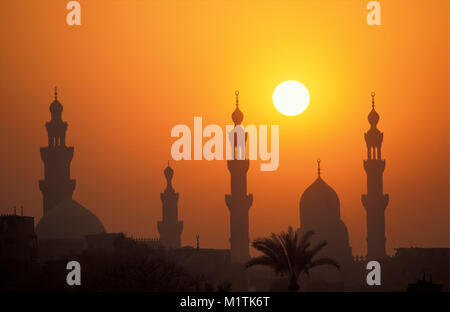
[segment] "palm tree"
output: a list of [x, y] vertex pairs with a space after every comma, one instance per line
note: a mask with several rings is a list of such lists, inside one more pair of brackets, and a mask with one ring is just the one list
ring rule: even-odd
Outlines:
[[327, 242], [322, 242], [312, 247], [310, 240], [314, 233], [313, 231], [309, 231], [301, 237], [290, 226], [287, 232], [283, 232], [279, 235], [272, 233], [270, 237], [257, 239], [253, 241], [252, 246], [264, 255], [249, 259], [246, 265], [247, 268], [257, 265], [264, 265], [272, 268], [276, 274], [289, 275], [289, 291], [296, 293], [299, 289], [298, 279], [305, 274], [309, 277], [309, 272], [312, 268], [323, 265], [330, 265], [335, 267], [340, 271], [340, 265], [334, 260], [330, 258], [324, 258], [314, 259], [318, 252], [327, 245]]

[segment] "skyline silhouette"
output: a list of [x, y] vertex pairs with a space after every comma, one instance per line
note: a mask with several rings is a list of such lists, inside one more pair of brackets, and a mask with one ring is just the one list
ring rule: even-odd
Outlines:
[[[264, 1], [94, 1], [16, 0], [0, 2], [0, 176], [0, 293], [59, 293], [106, 292], [120, 300], [121, 292], [143, 293], [149, 306], [163, 306], [170, 311], [200, 306], [219, 311], [231, 304], [242, 307], [280, 311], [303, 307], [308, 292], [449, 292], [450, 272], [450, 1], [435, 0], [425, 5], [419, 0], [371, 1], [268, 0]], [[295, 296], [275, 292], [302, 292]], [[280, 301], [291, 307], [280, 308]]]
[[[348, 228], [351, 247], [355, 255], [366, 255], [366, 214], [360, 195], [366, 193], [366, 174], [361, 162], [366, 156], [366, 143], [363, 137], [368, 128], [366, 116], [370, 108], [370, 91], [377, 90], [376, 109], [382, 116], [378, 126], [386, 135], [383, 145], [383, 158], [388, 159], [383, 185], [391, 197], [386, 212], [386, 252], [392, 256], [396, 247], [419, 246], [440, 247], [449, 245], [448, 190], [449, 153], [448, 142], [448, 33], [447, 1], [432, 2], [424, 12], [422, 3], [399, 1], [382, 4], [387, 13], [380, 28], [368, 28], [360, 4], [350, 2], [342, 6], [332, 1], [325, 7], [313, 2], [289, 2], [276, 6], [270, 1], [258, 11], [257, 21], [264, 20], [268, 33], [262, 37], [253, 17], [254, 7], [248, 3], [223, 7], [211, 2], [182, 9], [172, 4], [162, 2], [155, 11], [148, 3], [106, 7], [98, 3], [89, 3], [89, 22], [76, 29], [66, 27], [52, 1], [42, 0], [40, 4], [16, 1], [6, 8], [0, 3], [0, 25], [9, 32], [1, 36], [3, 65], [0, 75], [0, 140], [7, 150], [0, 154], [0, 213], [10, 213], [13, 206], [23, 206], [25, 215], [34, 216], [36, 224], [42, 215], [42, 194], [36, 183], [45, 176], [38, 149], [49, 140], [43, 123], [49, 119], [48, 105], [53, 101], [52, 87], [60, 86], [58, 98], [64, 106], [64, 119], [69, 122], [66, 145], [75, 147], [70, 176], [78, 182], [72, 197], [97, 216], [108, 232], [124, 232], [133, 237], [158, 237], [155, 222], [162, 220], [160, 194], [165, 188], [163, 172], [170, 154], [170, 128], [177, 123], [191, 124], [193, 116], [202, 116], [206, 124], [229, 125], [234, 99], [232, 92], [238, 86], [246, 124], [280, 124], [280, 167], [273, 173], [257, 172], [258, 162], [250, 164], [247, 178], [248, 190], [255, 197], [250, 212], [249, 238], [262, 237], [272, 232], [278, 233], [290, 226], [299, 227], [298, 202], [302, 193], [316, 177], [314, 162], [320, 156], [323, 160], [323, 175], [340, 197], [342, 220]], [[229, 212], [224, 203], [224, 194], [229, 192], [230, 175], [224, 162], [171, 162], [176, 172], [175, 188], [179, 194], [180, 219], [185, 222], [181, 244], [195, 246], [195, 234], [200, 233], [202, 248], [229, 248]], [[280, 115], [270, 101], [276, 84], [287, 79], [301, 80], [311, 93], [311, 105], [300, 115], [294, 118]], [[122, 21], [119, 25], [110, 21], [110, 15]], [[175, 14], [177, 18], [176, 29], [172, 22]]]
[[[48, 138], [48, 147], [41, 147], [41, 156], [44, 165], [45, 179], [38, 182], [43, 198], [43, 215], [36, 226], [37, 239], [83, 239], [87, 235], [107, 233], [102, 222], [91, 212], [72, 199], [72, 194], [75, 188], [75, 180], [71, 179], [70, 167], [75, 147], [66, 147], [66, 132], [69, 124], [62, 120], [63, 106], [58, 99], [58, 92], [55, 86], [54, 99], [50, 106], [51, 120], [46, 123]], [[318, 230], [320, 239], [328, 242], [327, 255], [336, 257], [344, 267], [353, 260], [352, 248], [349, 244], [349, 234], [346, 226], [340, 218], [340, 202], [337, 194], [321, 177], [321, 159], [317, 159], [317, 180], [303, 192], [300, 201], [300, 222], [299, 233]], [[385, 231], [385, 209], [388, 202], [388, 195], [383, 195], [382, 175], [385, 167], [385, 161], [381, 157], [381, 146], [384, 134], [376, 128], [381, 116], [375, 111], [375, 92], [371, 92], [372, 109], [367, 117], [371, 128], [364, 135], [367, 147], [367, 159], [363, 161], [367, 176], [367, 195], [362, 195], [362, 202], [367, 212], [367, 258], [376, 260], [387, 257], [385, 248], [386, 240]], [[227, 165], [230, 175], [231, 192], [224, 198], [230, 212], [230, 241], [231, 262], [244, 264], [250, 258], [249, 219], [249, 211], [253, 201], [253, 194], [247, 194], [247, 173], [250, 163], [244, 150], [245, 160], [238, 160], [238, 141], [234, 133], [234, 160], [228, 160]], [[164, 170], [166, 185], [164, 192], [160, 194], [162, 205], [162, 221], [156, 222], [160, 237], [158, 241], [166, 248], [182, 248], [181, 237], [184, 223], [178, 219], [178, 205], [179, 193], [174, 190], [172, 183], [174, 172], [169, 163]], [[232, 119], [236, 127], [240, 127], [245, 116], [239, 108], [238, 91], [236, 91], [236, 107], [232, 114]], [[248, 136], [246, 132], [244, 145], [248, 145]], [[199, 234], [196, 233], [196, 243], [199, 244]], [[23, 206], [20, 211], [23, 215]]]
[[[271, 234], [269, 239], [261, 238], [252, 239], [252, 247], [262, 252], [262, 256], [251, 258], [249, 252], [250, 245], [249, 230], [254, 225], [248, 215], [254, 196], [247, 193], [247, 174], [250, 163], [248, 159], [239, 160], [237, 155], [238, 141], [234, 141], [235, 159], [226, 161], [230, 175], [230, 193], [224, 197], [230, 212], [230, 234], [229, 249], [200, 248], [199, 234], [196, 234], [196, 247], [181, 245], [181, 235], [185, 223], [178, 218], [178, 205], [179, 193], [175, 191], [172, 182], [174, 172], [169, 161], [164, 171], [166, 188], [160, 195], [163, 219], [155, 224], [160, 232], [160, 238], [132, 238], [123, 233], [107, 232], [101, 221], [90, 211], [72, 199], [72, 194], [75, 184], [70, 174], [70, 165], [75, 147], [67, 147], [65, 137], [68, 123], [62, 121], [63, 108], [55, 88], [54, 100], [50, 105], [51, 121], [47, 122], [48, 146], [40, 148], [46, 176], [39, 183], [43, 198], [42, 204], [43, 216], [33, 230], [34, 217], [24, 216], [22, 206], [20, 217], [14, 207], [14, 214], [0, 216], [1, 229], [0, 238], [0, 269], [5, 270], [7, 278], [0, 285], [4, 289], [22, 288], [29, 284], [38, 289], [65, 289], [57, 275], [49, 275], [47, 267], [57, 268], [64, 259], [82, 259], [83, 267], [91, 270], [107, 257], [114, 258], [114, 263], [88, 276], [88, 286], [81, 289], [89, 291], [115, 289], [118, 282], [131, 284], [129, 289], [151, 291], [156, 283], [168, 283], [167, 290], [194, 289], [198, 291], [211, 291], [216, 288], [238, 291], [246, 291], [251, 289], [264, 290], [298, 291], [300, 283], [304, 291], [353, 291], [386, 290], [395, 291], [448, 290], [448, 267], [441, 265], [448, 263], [449, 248], [398, 248], [394, 256], [387, 256], [385, 252], [386, 239], [384, 221], [387, 195], [383, 195], [382, 178], [385, 162], [381, 157], [381, 143], [384, 135], [377, 128], [380, 117], [375, 110], [374, 95], [372, 91], [372, 109], [368, 116], [371, 129], [364, 135], [367, 145], [367, 159], [363, 162], [367, 172], [368, 194], [362, 196], [362, 202], [367, 210], [368, 254], [363, 257], [353, 256], [347, 228], [340, 216], [340, 201], [336, 191], [322, 179], [321, 160], [317, 159], [317, 179], [301, 194], [299, 215], [301, 226], [295, 230], [290, 226], [287, 233]], [[383, 273], [384, 285], [371, 289], [364, 282], [366, 263], [374, 260], [381, 262], [388, 273]], [[289, 286], [283, 286], [286, 282], [286, 276], [274, 277], [267, 271], [247, 270], [256, 265], [267, 265], [277, 272], [288, 272]], [[161, 282], [149, 277], [139, 281], [139, 277], [132, 273], [138, 270], [153, 274], [155, 268], [163, 270]], [[436, 275], [439, 283], [435, 284], [424, 279], [412, 284], [411, 274], [416, 275], [421, 272]], [[236, 128], [241, 126], [244, 116], [240, 109], [236, 91], [236, 107], [231, 116]], [[34, 274], [19, 276], [9, 270], [14, 266], [24, 269], [23, 264]], [[293, 272], [288, 264], [292, 257], [304, 259], [296, 262], [300, 271]], [[309, 251], [303, 250], [300, 246], [308, 247], [310, 243], [315, 246], [310, 249], [314, 258], [309, 258]], [[42, 273], [47, 284], [35, 279]], [[394, 273], [398, 268], [408, 266], [399, 275]], [[309, 278], [300, 280], [304, 272]], [[319, 249], [321, 258], [315, 261]], [[286, 257], [287, 261], [279, 261], [280, 257]], [[430, 265], [436, 261], [441, 261], [438, 265]], [[312, 275], [309, 270], [317, 266]]]
[[[70, 167], [75, 147], [66, 147], [66, 133], [69, 123], [62, 121], [63, 106], [58, 100], [57, 88], [55, 86], [54, 99], [50, 105], [51, 119], [46, 125], [49, 146], [41, 148], [41, 157], [44, 164], [45, 180], [39, 180], [39, 186], [43, 196], [43, 216], [36, 225], [37, 240], [63, 240], [83, 239], [89, 235], [107, 233], [102, 223], [94, 214], [71, 198], [75, 187], [75, 180], [71, 180]], [[344, 267], [353, 261], [352, 249], [349, 244], [349, 235], [346, 226], [340, 218], [340, 202], [337, 194], [321, 177], [320, 159], [317, 159], [317, 180], [303, 192], [300, 201], [300, 224], [299, 233], [305, 233], [309, 231], [318, 231], [320, 240], [327, 242], [329, 246], [326, 251], [327, 255], [336, 257]], [[368, 195], [362, 195], [362, 202], [367, 211], [367, 232], [368, 258], [376, 260], [386, 257], [385, 247], [386, 243], [384, 213], [388, 200], [388, 195], [383, 195], [382, 179], [385, 163], [381, 158], [381, 146], [384, 136], [377, 128], [380, 117], [375, 110], [375, 92], [372, 92], [372, 109], [367, 117], [371, 128], [364, 135], [367, 146], [367, 160], [364, 160], [364, 167], [367, 173]], [[230, 213], [230, 241], [231, 262], [243, 264], [250, 259], [249, 218], [249, 211], [253, 201], [253, 194], [247, 194], [247, 174], [250, 162], [248, 158], [248, 133], [244, 132], [245, 141], [240, 144], [237, 138], [238, 134], [234, 132], [234, 138], [225, 138], [234, 142], [233, 151], [234, 159], [227, 161], [227, 167], [230, 173], [230, 194], [225, 195], [225, 201]], [[174, 190], [172, 183], [174, 172], [169, 161], [164, 171], [166, 186], [164, 192], [160, 194], [162, 205], [162, 221], [157, 222], [160, 244], [167, 248], [181, 248], [181, 236], [184, 223], [178, 219], [178, 205], [179, 193]], [[242, 131], [243, 112], [239, 108], [239, 91], [235, 91], [236, 106], [231, 116], [235, 126]], [[199, 244], [199, 234], [195, 234], [197, 245]]]
[[[70, 172], [70, 163], [73, 157], [74, 147], [66, 147], [66, 131], [69, 123], [62, 121], [63, 106], [58, 99], [57, 89], [55, 86], [54, 101], [50, 104], [51, 120], [46, 125], [48, 136], [48, 147], [41, 148], [41, 155], [44, 166], [45, 179], [38, 182], [43, 195], [43, 215], [45, 216], [53, 207], [66, 206], [72, 208], [64, 208], [64, 219], [71, 220], [81, 220], [83, 214], [88, 217], [93, 214], [78, 203], [72, 200], [72, 194], [75, 188], [75, 180], [71, 179]], [[161, 193], [161, 200], [163, 204], [163, 222], [158, 221], [158, 230], [161, 237], [161, 242], [165, 247], [177, 248], [181, 246], [181, 234], [184, 222], [178, 220], [178, 211], [177, 204], [179, 194], [174, 192], [172, 185], [173, 170], [169, 164], [164, 171], [166, 179], [166, 187], [164, 193]], [[364, 162], [365, 169], [369, 170], [365, 163], [370, 161], [382, 163], [381, 174], [384, 169], [384, 160], [381, 160], [381, 143], [384, 135], [376, 128], [380, 118], [375, 109], [375, 93], [372, 91], [372, 110], [368, 117], [371, 128], [364, 136], [367, 144], [367, 158]], [[235, 212], [231, 217], [230, 231], [241, 238], [230, 245], [235, 245], [236, 255], [232, 257], [235, 262], [242, 263], [249, 258], [248, 252], [251, 240], [240, 235], [244, 233], [249, 233], [249, 217]], [[53, 226], [49, 221], [42, 222], [46, 229], [40, 224], [43, 218], [36, 223], [36, 230], [38, 235], [48, 238], [52, 236], [47, 232], [63, 230], [69, 234], [71, 228], [60, 228], [57, 223], [66, 224], [58, 221], [58, 214], [52, 213]], [[236, 166], [246, 162], [245, 176], [249, 166], [249, 160], [227, 161], [231, 176], [231, 194], [241, 188], [246, 192], [247, 187], [246, 176], [242, 182], [237, 180], [233, 183], [233, 177]], [[370, 186], [368, 190], [376, 195], [383, 188], [376, 184], [380, 183], [380, 173], [368, 171], [367, 181]], [[379, 222], [379, 217], [374, 218], [367, 214], [367, 226], [372, 227], [372, 232], [385, 233], [384, 221], [378, 225], [371, 222]], [[232, 115], [235, 125], [240, 126], [244, 116], [238, 107], [238, 94], [236, 90], [236, 108]], [[93, 234], [106, 232], [100, 221], [93, 220], [86, 223], [80, 222], [78, 227], [88, 226], [88, 224], [100, 223], [98, 230], [92, 229], [92, 233], [87, 229], [87, 234]], [[379, 246], [377, 252], [368, 254], [375, 259], [386, 256], [385, 247]], [[231, 205], [232, 200], [227, 198], [234, 195], [226, 195], [227, 206]], [[320, 180], [320, 160], [318, 160], [318, 180]], [[367, 195], [362, 195], [363, 207], [365, 204]], [[182, 227], [169, 225], [176, 221]], [[76, 225], [72, 227], [72, 232], [77, 232]], [[387, 238], [378, 241], [384, 245]], [[237, 155], [236, 148], [237, 141], [235, 137], [235, 155]], [[244, 241], [249, 242], [237, 248]], [[247, 132], [244, 139], [247, 145]], [[80, 206], [79, 214], [75, 209]], [[384, 219], [384, 208], [381, 216]], [[253, 200], [252, 194], [250, 194], [251, 199], [250, 204]], [[181, 228], [175, 232], [174, 228]], [[233, 162], [238, 163], [231, 167]], [[237, 174], [240, 178], [243, 174]], [[175, 196], [173, 200], [168, 198]], [[69, 215], [68, 211], [74, 212]], [[372, 183], [371, 178], [375, 178]], [[230, 242], [234, 241], [230, 237]], [[61, 238], [66, 234], [62, 234]]]

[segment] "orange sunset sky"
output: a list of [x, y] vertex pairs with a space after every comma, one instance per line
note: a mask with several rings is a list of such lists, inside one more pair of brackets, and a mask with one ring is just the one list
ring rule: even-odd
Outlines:
[[[366, 156], [364, 133], [369, 127], [367, 116], [371, 108], [371, 92], [376, 91], [376, 108], [381, 117], [378, 127], [384, 133], [383, 156], [386, 160], [384, 188], [391, 198], [386, 211], [387, 252], [393, 253], [393, 248], [412, 246], [441, 247], [449, 244], [449, 0], [380, 0], [382, 26], [369, 27], [366, 22], [366, 0], [260, 0], [256, 1], [132, 0], [81, 0], [81, 26], [66, 25], [66, 0], [0, 0], [0, 213], [11, 213], [13, 205], [24, 206], [25, 214], [34, 216], [36, 224], [42, 215], [42, 197], [37, 183], [44, 175], [38, 147], [47, 145], [46, 125], [54, 86], [58, 86], [60, 100], [64, 107], [63, 117], [68, 123], [67, 144], [75, 147], [71, 176], [78, 181], [73, 198], [97, 214], [109, 232], [121, 232], [140, 237], [158, 237], [156, 222], [161, 219], [161, 202], [159, 196], [165, 186], [163, 171], [170, 156], [170, 148], [175, 139], [170, 137], [172, 126], [185, 123], [193, 129], [193, 116], [202, 116], [204, 124], [230, 125], [236, 89], [240, 91], [240, 107], [245, 116], [244, 124], [280, 125], [280, 163], [277, 171], [261, 172], [258, 161], [252, 162], [248, 175], [248, 191], [255, 196], [250, 212], [250, 239], [286, 229], [288, 225], [299, 227], [299, 200], [302, 193], [316, 178], [316, 158], [322, 158], [322, 178], [338, 192], [341, 203], [341, 215], [349, 230], [354, 255], [366, 254], [366, 217], [360, 195], [366, 191], [363, 160]], [[229, 214], [223, 197], [229, 190], [229, 175], [225, 161], [203, 161], [171, 161], [175, 172], [174, 187], [180, 194], [179, 205], [180, 217], [184, 222], [182, 245], [194, 245], [196, 232], [200, 234], [200, 247], [229, 248]], [[272, 105], [272, 91], [284, 80], [298, 80], [308, 88], [312, 100], [306, 112], [294, 117], [282, 116]]]

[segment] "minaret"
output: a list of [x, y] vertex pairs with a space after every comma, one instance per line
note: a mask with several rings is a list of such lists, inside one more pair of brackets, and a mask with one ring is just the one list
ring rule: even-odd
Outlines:
[[41, 147], [40, 151], [41, 157], [44, 163], [44, 180], [39, 180], [39, 186], [43, 196], [43, 213], [44, 215], [59, 203], [64, 200], [71, 199], [76, 185], [76, 181], [71, 179], [70, 174], [70, 165], [73, 157], [74, 147], [67, 147], [65, 138], [68, 124], [62, 120], [62, 115], [63, 107], [58, 100], [57, 88], [55, 86], [54, 101], [50, 104], [51, 119], [46, 125], [48, 136], [48, 147]]
[[157, 225], [160, 236], [160, 241], [162, 245], [171, 248], [181, 248], [181, 233], [183, 229], [183, 222], [178, 220], [178, 205], [179, 193], [175, 192], [175, 191], [172, 185], [172, 180], [174, 172], [168, 163], [168, 167], [164, 170], [164, 174], [166, 179], [167, 184], [163, 194], [162, 192], [160, 196], [162, 203], [162, 221], [158, 221]]
[[367, 176], [367, 194], [362, 195], [362, 202], [366, 210], [367, 216], [367, 256], [368, 260], [374, 260], [386, 257], [385, 217], [385, 212], [389, 199], [389, 194], [383, 194], [383, 172], [385, 168], [385, 161], [381, 157], [381, 147], [383, 139], [383, 134], [376, 128], [380, 117], [374, 108], [375, 104], [375, 93], [372, 93], [372, 109], [368, 116], [368, 119], [371, 127], [365, 135], [365, 139], [367, 146], [367, 160], [364, 160], [364, 166]]
[[[227, 161], [227, 166], [231, 176], [231, 194], [225, 195], [225, 200], [230, 212], [230, 229], [231, 235], [230, 239], [231, 251], [231, 261], [234, 263], [245, 263], [249, 258], [249, 222], [248, 213], [253, 201], [253, 194], [247, 194], [247, 172], [249, 168], [249, 159], [244, 159], [238, 160], [237, 142], [238, 144], [237, 133], [234, 133], [233, 159]], [[241, 123], [244, 117], [239, 108], [238, 96], [240, 92], [236, 91], [236, 108], [232, 115], [235, 126], [242, 128]], [[245, 141], [247, 141], [247, 132], [245, 135]]]

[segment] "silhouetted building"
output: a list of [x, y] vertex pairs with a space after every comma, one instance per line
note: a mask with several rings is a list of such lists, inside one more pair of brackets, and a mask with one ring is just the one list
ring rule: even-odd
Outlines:
[[0, 260], [28, 261], [32, 261], [36, 260], [37, 254], [37, 241], [34, 229], [34, 217], [14, 215], [0, 215]]
[[248, 291], [247, 278], [248, 273], [242, 265], [238, 263], [231, 263], [232, 251], [220, 249], [199, 248], [199, 249], [190, 246], [186, 246], [175, 251], [175, 255], [187, 270], [192, 274], [198, 276], [202, 276], [214, 282], [230, 282], [233, 291]]
[[389, 201], [389, 194], [383, 194], [383, 174], [385, 167], [385, 161], [381, 157], [381, 147], [383, 139], [383, 133], [376, 128], [380, 117], [374, 108], [375, 104], [374, 99], [376, 93], [372, 93], [372, 109], [368, 116], [368, 119], [371, 127], [365, 135], [365, 139], [367, 147], [367, 160], [364, 160], [364, 166], [367, 176], [367, 194], [362, 195], [362, 202], [366, 210], [367, 216], [367, 256], [369, 260], [373, 260], [382, 258], [386, 256], [385, 217], [385, 210]]
[[161, 248], [162, 246], [160, 239], [156, 238], [148, 238], [142, 237], [136, 238], [132, 237], [130, 238], [133, 242], [144, 245], [150, 248], [157, 249]]
[[[227, 166], [231, 176], [231, 194], [225, 195], [225, 200], [230, 212], [230, 229], [231, 235], [230, 239], [231, 251], [231, 261], [234, 263], [243, 263], [249, 259], [249, 220], [248, 213], [253, 201], [253, 194], [247, 194], [247, 172], [249, 168], [249, 160], [245, 158], [245, 148], [243, 158], [238, 160], [238, 138], [237, 133], [234, 133], [233, 155], [233, 159], [227, 161]], [[244, 117], [243, 113], [240, 111], [238, 99], [239, 92], [236, 90], [236, 109], [232, 114], [232, 118], [235, 125], [235, 129], [242, 129], [241, 123]], [[245, 143], [247, 140], [247, 132], [245, 135]]]
[[86, 235], [85, 239], [87, 244], [86, 251], [90, 252], [95, 251], [104, 251], [108, 252], [119, 251], [124, 252], [138, 248], [143, 246], [147, 248], [155, 249], [159, 249], [161, 245], [158, 238], [140, 238], [128, 237], [123, 233], [101, 233], [99, 234]]
[[183, 222], [178, 220], [178, 205], [179, 193], [175, 191], [172, 185], [172, 180], [174, 173], [173, 169], [168, 165], [164, 172], [167, 184], [164, 192], [160, 196], [162, 203], [162, 221], [158, 221], [158, 230], [160, 234], [160, 243], [164, 246], [170, 248], [181, 248], [181, 235], [183, 228]]
[[60, 203], [53, 209], [42, 217], [36, 227], [36, 232], [40, 240], [45, 239], [84, 239], [86, 235], [104, 233], [105, 230], [101, 222], [92, 212], [75, 201], [70, 199]]
[[408, 284], [408, 288], [407, 291], [410, 292], [440, 292], [442, 288], [443, 284], [437, 284], [433, 283], [431, 275], [429, 280], [426, 280], [426, 277], [424, 273], [422, 280], [417, 280], [417, 282], [413, 284]]
[[36, 231], [39, 241], [39, 253], [47, 256], [60, 254], [64, 255], [68, 253], [77, 252], [81, 250], [85, 247], [85, 235], [103, 233], [105, 232], [103, 224], [92, 212], [72, 199], [72, 195], [75, 188], [75, 181], [70, 178], [70, 164], [73, 156], [74, 148], [66, 146], [66, 138], [67, 122], [62, 121], [62, 115], [63, 107], [58, 100], [58, 95], [55, 87], [55, 100], [50, 104], [51, 120], [46, 125], [48, 136], [48, 147], [41, 147], [41, 157], [44, 163], [45, 179], [38, 182], [43, 195], [43, 215], [36, 227]]
[[124, 233], [103, 233], [99, 234], [86, 235], [86, 239], [87, 245], [87, 249], [91, 251], [96, 250], [109, 251], [113, 251], [117, 246], [119, 244], [123, 241], [127, 240]]
[[[308, 231], [314, 231], [315, 234], [311, 242], [315, 243], [325, 241], [329, 244], [320, 252], [320, 257], [330, 257], [336, 260], [343, 267], [348, 267], [353, 261], [352, 250], [349, 244], [349, 236], [347, 228], [340, 216], [340, 202], [338, 196], [332, 187], [331, 187], [321, 178], [320, 165], [320, 160], [318, 160], [318, 178], [303, 193], [300, 200], [300, 225], [299, 234], [302, 235]], [[328, 275], [336, 275], [337, 271], [333, 268]]]
[[382, 279], [385, 283], [388, 290], [405, 291], [408, 284], [421, 284], [417, 286], [411, 286], [416, 290], [420, 290], [421, 285], [428, 289], [438, 287], [430, 285], [430, 282], [427, 282], [428, 286], [422, 283], [416, 283], [418, 278], [424, 274], [433, 278], [434, 283], [440, 285], [444, 292], [449, 292], [449, 278], [450, 248], [425, 248], [411, 247], [409, 248], [396, 248], [394, 256], [386, 258], [385, 260], [380, 262], [382, 267]]
[[135, 247], [139, 244], [152, 247], [157, 247], [158, 239], [136, 239], [131, 237], [127, 237], [124, 233], [101, 233], [99, 234], [86, 235], [87, 249], [89, 251], [103, 251], [110, 252], [118, 250], [128, 250]]
[[59, 203], [65, 200], [71, 199], [76, 185], [76, 181], [70, 178], [70, 164], [73, 158], [74, 148], [66, 146], [66, 133], [68, 124], [62, 120], [62, 115], [63, 107], [58, 100], [57, 90], [55, 87], [54, 100], [50, 106], [51, 120], [46, 123], [46, 127], [48, 135], [48, 146], [40, 148], [41, 157], [44, 163], [45, 175], [45, 179], [39, 181], [39, 186], [43, 196], [43, 215], [47, 213]]

